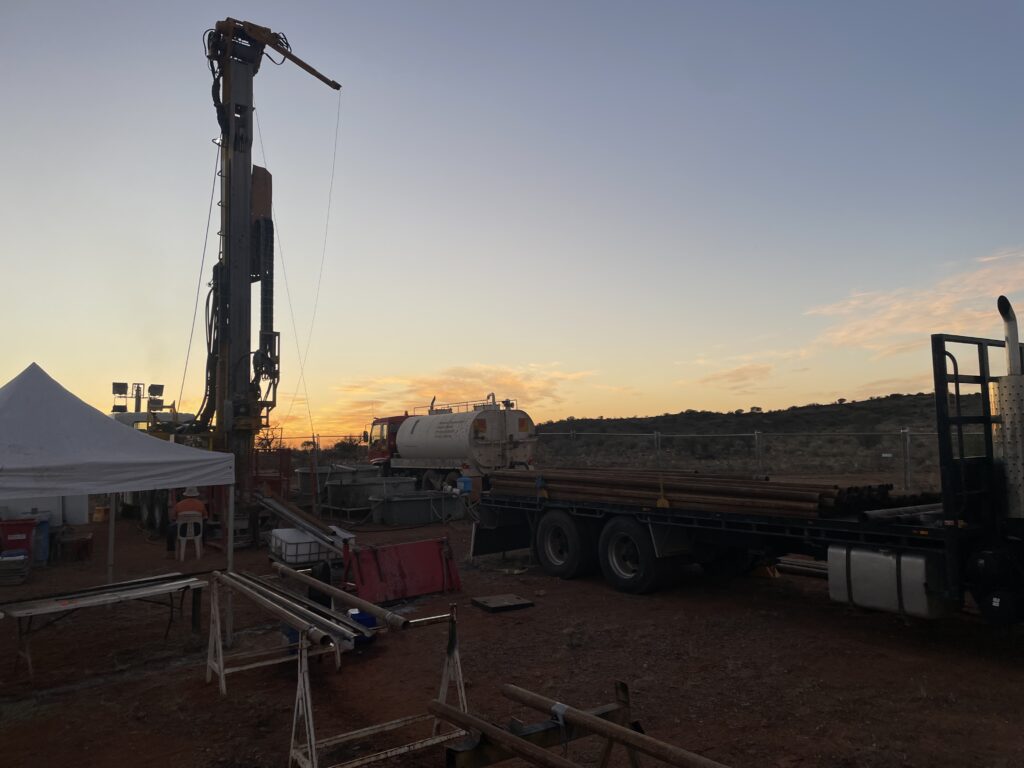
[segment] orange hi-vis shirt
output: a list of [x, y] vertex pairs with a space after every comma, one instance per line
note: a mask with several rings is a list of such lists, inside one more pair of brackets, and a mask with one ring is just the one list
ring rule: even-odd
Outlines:
[[173, 506], [171, 514], [171, 520], [175, 521], [180, 513], [185, 512], [200, 512], [205, 520], [208, 516], [208, 511], [205, 503], [200, 499], [193, 497], [185, 497]]

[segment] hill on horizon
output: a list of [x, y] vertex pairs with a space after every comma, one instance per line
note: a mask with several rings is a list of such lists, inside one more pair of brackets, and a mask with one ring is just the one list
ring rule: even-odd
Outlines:
[[[726, 413], [691, 409], [657, 416], [614, 418], [571, 417], [538, 423], [537, 465], [543, 467], [660, 467], [714, 473], [729, 473], [826, 479], [830, 482], [853, 479], [933, 490], [939, 484], [934, 393], [883, 395], [859, 401], [838, 400], [828, 404], [812, 404], [776, 410], [753, 409]], [[980, 395], [964, 396], [964, 410], [977, 410]]]
[[757, 407], [724, 412], [689, 409], [675, 413], [665, 413], [657, 416], [605, 417], [570, 417], [538, 423], [538, 432], [589, 431], [610, 433], [637, 432], [660, 432], [664, 434], [683, 434], [818, 431], [896, 431], [905, 427], [913, 431], [935, 431], [934, 393], [901, 394], [895, 393], [858, 401], [841, 399], [829, 404], [814, 403], [774, 410], [761, 409]]

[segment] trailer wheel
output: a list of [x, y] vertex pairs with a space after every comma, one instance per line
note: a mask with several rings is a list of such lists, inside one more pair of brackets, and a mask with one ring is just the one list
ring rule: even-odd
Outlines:
[[535, 554], [543, 569], [547, 574], [565, 579], [572, 579], [586, 574], [594, 569], [596, 558], [596, 549], [595, 538], [590, 527], [583, 521], [576, 520], [562, 510], [550, 510], [543, 515], [537, 525], [535, 539]]
[[650, 532], [630, 517], [615, 517], [606, 524], [602, 531], [598, 547], [600, 566], [606, 581], [617, 590], [636, 594], [650, 592], [658, 586], [660, 573], [659, 565]]

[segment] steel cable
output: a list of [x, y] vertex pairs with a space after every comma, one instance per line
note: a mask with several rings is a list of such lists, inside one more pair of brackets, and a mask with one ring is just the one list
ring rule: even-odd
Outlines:
[[[300, 358], [300, 380], [299, 384], [303, 389], [309, 414], [311, 436], [315, 435], [309, 402], [308, 391], [304, 375], [304, 369], [307, 362], [315, 324], [329, 235], [329, 229], [336, 169], [337, 152], [340, 129], [340, 117], [341, 99], [339, 90], [336, 114], [336, 122], [331, 172], [329, 186], [325, 226], [321, 257], [315, 291], [309, 331], [304, 354]], [[292, 405], [298, 393], [298, 385], [287, 412], [284, 420], [290, 415]]]
[[186, 379], [194, 333], [205, 266], [205, 258], [208, 246], [210, 228], [218, 175], [220, 167], [221, 151], [220, 145], [215, 142], [216, 150], [213, 178], [211, 186], [210, 201], [208, 205], [208, 216], [205, 231], [199, 272], [188, 344], [182, 378], [176, 405], [180, 410], [184, 385]]

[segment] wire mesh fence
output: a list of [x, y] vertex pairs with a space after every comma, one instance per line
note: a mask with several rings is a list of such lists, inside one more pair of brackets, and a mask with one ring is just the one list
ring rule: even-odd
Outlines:
[[536, 460], [539, 466], [578, 467], [635, 467], [692, 470], [711, 473], [729, 473], [824, 480], [856, 479], [866, 482], [888, 483], [899, 489], [917, 491], [939, 489], [939, 475], [937, 433], [904, 429], [888, 432], [767, 432], [699, 434], [584, 432], [540, 432]]

